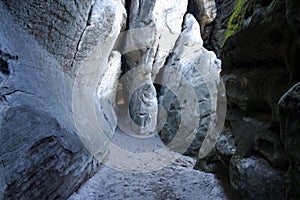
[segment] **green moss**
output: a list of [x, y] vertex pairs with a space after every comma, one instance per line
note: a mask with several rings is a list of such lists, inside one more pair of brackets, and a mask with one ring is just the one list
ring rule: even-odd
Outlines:
[[229, 19], [227, 29], [224, 35], [223, 41], [222, 44], [222, 48], [225, 43], [227, 39], [231, 37], [237, 33], [241, 30], [245, 19], [245, 14], [246, 14], [249, 7], [253, 6], [253, 3], [257, 0], [237, 0], [234, 10], [232, 14]]

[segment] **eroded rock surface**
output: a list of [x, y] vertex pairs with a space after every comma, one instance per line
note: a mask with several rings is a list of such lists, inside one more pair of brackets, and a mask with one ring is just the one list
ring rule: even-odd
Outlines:
[[[130, 116], [126, 116], [133, 119], [126, 125], [132, 127], [132, 130], [143, 135], [152, 134], [156, 132], [157, 103], [156, 96], [156, 92], [153, 83], [154, 80], [161, 67], [163, 66], [181, 31], [181, 25], [187, 6], [187, 0], [180, 1], [176, 3], [173, 1], [165, 1], [161, 0], [155, 1], [146, 1], [134, 0], [130, 2], [129, 8], [128, 25], [129, 30], [126, 37], [125, 48], [132, 48], [131, 52], [126, 51], [124, 58], [126, 71], [131, 69], [138, 68], [131, 73], [127, 79], [129, 79], [124, 85], [124, 94], [125, 102], [129, 102]], [[141, 48], [136, 48], [138, 43], [142, 44]]]
[[[200, 28], [198, 23], [192, 15], [187, 14], [184, 21], [183, 30], [161, 74], [161, 85], [166, 87], [161, 89], [159, 99], [161, 106], [165, 108], [167, 112], [167, 122], [159, 133], [163, 141], [176, 149], [176, 143], [181, 144], [181, 141], [186, 141], [188, 149], [185, 153], [190, 154], [197, 155], [204, 139], [207, 135], [211, 134], [211, 126], [215, 126], [211, 124], [216, 118], [215, 114], [217, 105], [218, 86], [220, 82], [219, 73], [220, 73], [221, 63], [216, 57], [214, 53], [208, 51], [202, 46], [203, 42], [199, 34]], [[176, 129], [176, 124], [179, 124], [178, 129]], [[212, 137], [212, 141], [217, 139]]]

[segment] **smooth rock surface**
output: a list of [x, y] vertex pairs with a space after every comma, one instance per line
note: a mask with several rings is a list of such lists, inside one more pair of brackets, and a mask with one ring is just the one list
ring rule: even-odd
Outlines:
[[[93, 73], [97, 78], [97, 82], [93, 86], [97, 88], [106, 68], [110, 51], [123, 25], [125, 10], [121, 1], [87, 1], [83, 2], [71, 1], [46, 1], [42, 2], [31, 0], [22, 2], [0, 1], [0, 8], [1, 27], [0, 34], [0, 78], [0, 158], [1, 162], [0, 179], [0, 198], [7, 199], [65, 199], [87, 179], [92, 175], [97, 167], [98, 162], [83, 144], [77, 135], [78, 131], [74, 122], [75, 115], [72, 104], [73, 85], [78, 71], [84, 67], [87, 74], [96, 68], [98, 73]], [[105, 144], [101, 139], [97, 144], [97, 150], [100, 154], [104, 154]], [[99, 49], [106, 53], [99, 54]], [[116, 12], [117, 8], [124, 12]], [[95, 108], [95, 99], [92, 104]], [[90, 105], [88, 101], [83, 102]], [[85, 103], [79, 106], [84, 107]]]

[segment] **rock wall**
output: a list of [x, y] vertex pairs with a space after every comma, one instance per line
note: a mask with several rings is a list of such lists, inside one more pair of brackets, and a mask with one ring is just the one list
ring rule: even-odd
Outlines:
[[[217, 124], [211, 122], [217, 121], [216, 116], [218, 92], [218, 87], [220, 83], [220, 79], [219, 75], [221, 66], [221, 62], [216, 58], [215, 54], [206, 50], [203, 46], [203, 42], [199, 33], [200, 27], [193, 15], [187, 14], [183, 24], [183, 30], [179, 37], [173, 50], [161, 74], [161, 85], [164, 86], [159, 92], [159, 103], [167, 112], [167, 116], [166, 123], [159, 133], [163, 141], [169, 145], [172, 149], [189, 147], [186, 151], [181, 151], [181, 153], [197, 156], [200, 149], [206, 137], [211, 137], [211, 143], [219, 137], [213, 135], [212, 125], [213, 127]], [[203, 153], [211, 149], [202, 149]], [[179, 148], [176, 144], [181, 144]], [[159, 121], [162, 121], [159, 116]], [[183, 145], [185, 142], [188, 145]]]
[[[82, 76], [89, 76], [90, 72], [100, 80], [107, 67], [108, 58], [110, 52], [123, 24], [125, 12], [124, 6], [121, 1], [53, 1], [0, 1], [1, 24], [0, 37], [0, 62], [1, 66], [0, 91], [0, 124], [0, 161], [0, 199], [65, 199], [77, 189], [95, 171], [98, 162], [82, 143], [78, 136], [82, 135], [78, 126], [76, 115], [74, 109], [73, 87], [79, 91], [86, 88], [76, 87], [80, 81], [75, 79], [79, 72]], [[103, 154], [105, 147], [105, 137], [97, 143], [98, 154]], [[123, 14], [116, 9], [123, 10]], [[78, 103], [90, 103], [87, 101]]]
[[[258, 1], [228, 0], [220, 0], [215, 2], [218, 8], [216, 20], [206, 30], [209, 37], [205, 38], [205, 44], [209, 49], [213, 49], [222, 61], [222, 76], [225, 83], [227, 100], [227, 116], [223, 134], [216, 146], [215, 150], [208, 158], [198, 160], [198, 168], [210, 171], [216, 171], [219, 166], [223, 165], [229, 172], [231, 185], [244, 199], [298, 199], [299, 195], [297, 173], [297, 155], [299, 151], [293, 148], [295, 144], [300, 145], [295, 134], [298, 127], [290, 124], [297, 124], [298, 113], [297, 86], [293, 86], [299, 81], [299, 67], [297, 67], [299, 50], [298, 36], [299, 32], [299, 3], [294, 1], [262, 0]], [[263, 168], [268, 170], [263, 172]]]

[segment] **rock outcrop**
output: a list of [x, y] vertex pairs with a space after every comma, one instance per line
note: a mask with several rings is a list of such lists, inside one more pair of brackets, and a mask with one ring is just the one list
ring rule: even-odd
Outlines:
[[[151, 2], [137, 1], [131, 1], [128, 6], [128, 27], [123, 48], [123, 76], [121, 80], [123, 91], [124, 105], [119, 108], [119, 119], [128, 119], [121, 128], [124, 132], [135, 132], [145, 136], [158, 132], [164, 142], [169, 144], [169, 148], [176, 149], [182, 153], [188, 148], [187, 154], [197, 155], [203, 141], [207, 137], [207, 147], [203, 154], [214, 144], [218, 134], [208, 136], [208, 132], [214, 132], [211, 127], [214, 126], [216, 116], [218, 88], [220, 81], [219, 75], [220, 71], [220, 62], [213, 52], [208, 52], [203, 46], [199, 25], [193, 16], [189, 14], [184, 15], [188, 5], [186, 0], [176, 4], [172, 1], [155, 1]], [[214, 9], [210, 2], [205, 2], [204, 15], [211, 15], [211, 20], [215, 16]], [[168, 87], [173, 91], [167, 93]], [[129, 106], [129, 113], [125, 108]], [[156, 95], [159, 101], [157, 106]], [[173, 107], [174, 103], [178, 107]], [[140, 10], [141, 6], [145, 9]], [[188, 99], [192, 96], [196, 97]]]
[[[195, 168], [215, 173], [221, 165], [228, 173], [231, 186], [244, 199], [300, 199], [299, 113], [300, 49], [300, 3], [294, 0], [179, 0], [157, 0], [153, 1], [133, 0], [40, 1], [36, 0], [20, 1], [1, 0], [0, 6], [0, 199], [66, 199], [86, 180], [93, 174], [105, 156], [111, 152], [109, 147], [118, 127], [128, 134], [132, 141], [159, 136], [171, 150], [199, 157]], [[225, 116], [226, 105], [227, 109], [225, 128], [222, 129]], [[226, 94], [220, 76], [220, 72], [225, 83]], [[120, 159], [123, 165], [133, 163]], [[128, 150], [130, 158], [137, 154]]]

